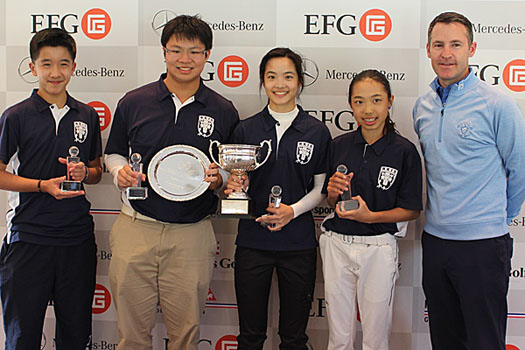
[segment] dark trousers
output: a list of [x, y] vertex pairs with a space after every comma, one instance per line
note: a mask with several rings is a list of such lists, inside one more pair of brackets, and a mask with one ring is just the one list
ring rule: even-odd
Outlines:
[[312, 249], [301, 251], [266, 251], [237, 247], [235, 255], [235, 286], [238, 308], [240, 333], [238, 337], [238, 350], [261, 350], [266, 338], [269, 296], [273, 272], [275, 268], [277, 274], [280, 304], [278, 333], [281, 339], [280, 350], [305, 350], [308, 338], [305, 332], [307, 326], [315, 284], [317, 253], [317, 249]]
[[49, 301], [53, 302], [56, 321], [55, 337], [57, 350], [85, 350], [91, 335], [92, 303], [94, 291], [97, 257], [94, 236], [77, 246], [48, 246], [19, 242], [7, 244], [5, 238], [0, 253], [0, 290], [3, 310], [4, 328], [6, 335], [5, 350], [29, 350], [40, 349], [44, 318]]
[[444, 240], [423, 232], [422, 240], [423, 254], [423, 287], [428, 308], [432, 348], [436, 350], [505, 350], [505, 344], [507, 317], [507, 297], [513, 241], [509, 234], [490, 239], [467, 241]]

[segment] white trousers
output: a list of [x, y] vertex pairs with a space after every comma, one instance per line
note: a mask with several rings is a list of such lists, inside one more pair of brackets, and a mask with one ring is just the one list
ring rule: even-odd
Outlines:
[[350, 236], [328, 231], [321, 235], [319, 241], [322, 260], [325, 285], [325, 295], [329, 328], [329, 339], [328, 350], [354, 350], [356, 332], [358, 305], [363, 334], [363, 350], [388, 350], [389, 338], [392, 321], [392, 314], [395, 283], [398, 276], [398, 249], [395, 237], [388, 233], [376, 236]]

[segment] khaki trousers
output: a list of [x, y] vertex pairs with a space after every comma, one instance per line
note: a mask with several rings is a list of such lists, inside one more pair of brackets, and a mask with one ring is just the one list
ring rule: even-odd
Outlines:
[[155, 325], [155, 316], [158, 303], [161, 307], [166, 324], [169, 341], [168, 350], [197, 350], [199, 337], [199, 319], [203, 312], [213, 269], [213, 261], [217, 245], [210, 218], [206, 218], [197, 223], [187, 224], [173, 224], [160, 222], [134, 213], [132, 217], [122, 212], [117, 219], [110, 233], [110, 241], [112, 256], [109, 270], [110, 284], [117, 311], [120, 340], [118, 350], [152, 350], [152, 330]]

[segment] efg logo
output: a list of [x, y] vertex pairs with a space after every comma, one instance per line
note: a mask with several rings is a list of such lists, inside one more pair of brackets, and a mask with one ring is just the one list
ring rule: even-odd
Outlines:
[[232, 55], [226, 57], [219, 63], [218, 70], [218, 74], [219, 78], [223, 84], [229, 87], [238, 87], [242, 85], [247, 80], [249, 73], [249, 69], [248, 65], [244, 59], [239, 56]]
[[385, 11], [378, 9], [371, 9], [364, 13], [360, 21], [360, 30], [362, 34], [367, 40], [372, 41], [379, 41], [383, 40], [390, 34], [392, 27], [392, 22], [390, 16]]
[[349, 131], [357, 129], [357, 124], [355, 120], [351, 111], [349, 110], [336, 111], [334, 110], [305, 110], [305, 112], [318, 119], [328, 126], [330, 124], [335, 125], [336, 128], [342, 131]]
[[503, 80], [506, 86], [511, 90], [515, 92], [521, 92], [525, 91], [525, 60], [521, 59], [517, 59], [508, 63], [504, 69], [503, 74]]
[[238, 346], [236, 336], [232, 335], [225, 335], [218, 340], [215, 347], [215, 350], [237, 350]]
[[111, 297], [110, 293], [107, 288], [102, 285], [97, 283], [95, 289], [92, 307], [92, 314], [101, 314], [107, 311], [111, 303]]
[[[64, 15], [58, 14], [31, 14], [31, 33], [33, 34], [42, 29], [49, 28], [58, 27], [66, 31], [71, 34], [77, 34], [79, 25], [77, 14], [69, 13]], [[102, 39], [108, 35], [111, 29], [111, 18], [105, 10], [98, 8], [94, 8], [87, 11], [83, 16], [80, 25], [85, 35], [92, 40], [98, 40]]]
[[[352, 14], [344, 14], [340, 15], [332, 14], [305, 14], [306, 27], [304, 35], [330, 35], [334, 29], [338, 33], [345, 36], [350, 36], [356, 34], [356, 16]], [[359, 21], [359, 30], [365, 39], [376, 42], [386, 39], [392, 30], [392, 21], [388, 13], [380, 9], [370, 9], [363, 14]]]
[[107, 106], [103, 103], [99, 101], [92, 101], [88, 103], [88, 105], [95, 109], [95, 110], [99, 116], [100, 126], [101, 131], [104, 131], [111, 123], [111, 112]]
[[517, 346], [509, 344], [507, 344], [505, 350], [519, 350], [521, 349], [517, 347]]

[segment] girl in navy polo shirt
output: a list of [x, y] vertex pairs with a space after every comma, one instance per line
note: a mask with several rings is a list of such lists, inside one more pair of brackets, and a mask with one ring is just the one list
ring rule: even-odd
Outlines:
[[[262, 140], [271, 140], [273, 151], [265, 164], [242, 179], [231, 174], [225, 193], [241, 190], [244, 186], [255, 205], [256, 220], [239, 220], [235, 262], [235, 288], [238, 306], [240, 333], [237, 338], [239, 350], [252, 349], [262, 349], [266, 338], [268, 303], [273, 271], [277, 273], [280, 300], [279, 333], [281, 340], [280, 349], [305, 349], [308, 338], [305, 332], [313, 295], [316, 271], [317, 247], [314, 222], [310, 210], [324, 198], [321, 192], [326, 175], [326, 163], [331, 136], [325, 125], [305, 112], [295, 101], [304, 85], [304, 79], [301, 56], [286, 48], [274, 48], [262, 58], [260, 66], [260, 85], [265, 89], [269, 103], [260, 113], [240, 122], [233, 135], [234, 143], [259, 145]], [[269, 194], [274, 184], [282, 188], [282, 201], [278, 208], [269, 205]]]
[[[398, 249], [395, 236], [405, 236], [407, 220], [417, 219], [422, 208], [422, 174], [420, 158], [415, 146], [408, 140], [397, 133], [389, 113], [394, 98], [388, 81], [383, 74], [375, 70], [366, 70], [355, 76], [349, 87], [349, 102], [359, 126], [358, 130], [336, 137], [331, 143], [329, 174], [333, 174], [326, 182], [323, 192], [328, 194], [327, 202], [336, 211], [325, 219], [322, 225], [323, 232], [319, 240], [325, 283], [325, 294], [329, 327], [329, 350], [340, 349], [354, 349], [358, 306], [363, 332], [363, 350], [387, 350], [391, 327], [394, 289], [398, 273]], [[340, 202], [342, 193], [349, 190], [356, 196], [351, 199], [358, 200], [359, 208], [347, 211]], [[348, 170], [348, 176], [337, 171], [338, 165], [345, 165]]]

